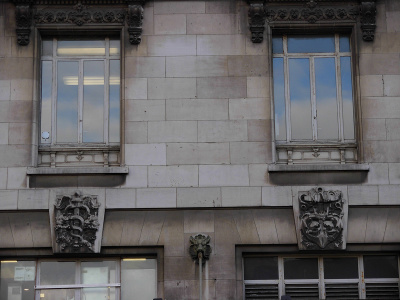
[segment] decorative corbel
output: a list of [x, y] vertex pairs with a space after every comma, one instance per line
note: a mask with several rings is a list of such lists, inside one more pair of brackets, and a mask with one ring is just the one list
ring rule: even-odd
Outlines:
[[362, 1], [360, 10], [361, 16], [361, 27], [363, 36], [363, 40], [368, 41], [372, 41], [374, 40], [374, 36], [376, 25], [376, 5], [375, 0], [371, 1]]
[[143, 13], [144, 11], [143, 6], [145, 1], [131, 1], [129, 2], [128, 3], [128, 8], [127, 23], [128, 27], [129, 39], [130, 43], [136, 45], [140, 44], [141, 40], [143, 17]]
[[30, 38], [32, 20], [32, 16], [31, 5], [28, 1], [24, 3], [18, 4], [16, 6], [16, 23], [17, 43], [20, 45], [25, 46], [29, 44]]
[[247, 0], [250, 5], [248, 14], [249, 18], [249, 25], [252, 35], [251, 39], [253, 43], [261, 43], [263, 40], [263, 34], [265, 29], [266, 13], [264, 7], [264, 0]]

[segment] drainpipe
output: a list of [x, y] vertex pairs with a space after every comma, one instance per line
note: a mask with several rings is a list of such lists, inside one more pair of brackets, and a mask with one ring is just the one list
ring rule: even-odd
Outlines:
[[198, 234], [190, 237], [190, 243], [189, 252], [193, 260], [195, 260], [199, 265], [199, 300], [203, 300], [202, 289], [202, 268], [204, 263], [205, 265], [205, 261], [208, 260], [212, 250], [210, 245], [209, 244], [211, 239], [210, 236], [202, 234]]

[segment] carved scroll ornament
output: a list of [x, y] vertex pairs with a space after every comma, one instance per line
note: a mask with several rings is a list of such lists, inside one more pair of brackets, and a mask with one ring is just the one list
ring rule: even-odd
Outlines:
[[253, 43], [261, 43], [263, 40], [263, 34], [265, 29], [264, 26], [266, 18], [266, 14], [264, 6], [263, 1], [251, 0], [249, 2], [250, 6], [248, 15], [249, 17], [249, 24], [252, 35], [251, 39]]
[[335, 190], [331, 190], [325, 191], [323, 188], [319, 187], [299, 194], [299, 214], [298, 216], [299, 220], [300, 242], [303, 249], [310, 250], [345, 249], [344, 236], [344, 232], [345, 228], [344, 223], [345, 212], [343, 195], [341, 191]]
[[58, 196], [55, 205], [55, 225], [56, 243], [59, 245], [61, 252], [71, 253], [76, 252], [81, 253], [90, 252], [94, 252], [94, 246], [97, 232], [99, 228], [98, 211], [100, 204], [97, 200], [97, 196], [88, 195], [84, 195], [79, 191], [75, 191], [73, 195], [66, 195]]

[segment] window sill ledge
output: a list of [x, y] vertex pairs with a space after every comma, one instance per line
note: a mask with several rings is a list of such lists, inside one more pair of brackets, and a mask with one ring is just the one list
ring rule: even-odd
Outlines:
[[57, 167], [53, 168], [49, 167], [40, 167], [36, 168], [32, 167], [27, 169], [27, 175], [83, 175], [94, 174], [98, 175], [105, 174], [129, 174], [129, 167], [63, 167]]
[[369, 172], [369, 164], [334, 164], [330, 165], [328, 164], [314, 165], [310, 164], [300, 165], [280, 165], [272, 164], [268, 166], [268, 172], [272, 173], [277, 172], [332, 172], [339, 171], [352, 172], [350, 171], [359, 172]]

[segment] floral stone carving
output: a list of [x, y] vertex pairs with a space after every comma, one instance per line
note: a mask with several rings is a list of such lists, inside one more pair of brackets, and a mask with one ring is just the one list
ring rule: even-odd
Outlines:
[[97, 232], [100, 226], [98, 215], [100, 204], [97, 200], [97, 197], [92, 195], [83, 195], [81, 191], [75, 191], [73, 195], [64, 195], [58, 196], [55, 205], [55, 226], [54, 224], [56, 242], [60, 248], [60, 252], [69, 253], [79, 252], [77, 253], [95, 252], [94, 248], [97, 236]]
[[302, 250], [332, 250], [345, 249], [345, 241], [347, 230], [347, 214], [348, 208], [347, 204], [343, 198], [343, 193], [338, 190], [325, 190], [321, 187], [317, 187], [305, 192], [299, 192], [298, 199], [298, 206], [294, 206], [299, 248]]
[[199, 257], [201, 256], [203, 265], [205, 262], [205, 260], [208, 260], [210, 256], [212, 249], [210, 245], [209, 244], [211, 239], [210, 236], [202, 234], [198, 234], [190, 237], [190, 243], [189, 252], [193, 260], [196, 260], [197, 264], [199, 261]]

